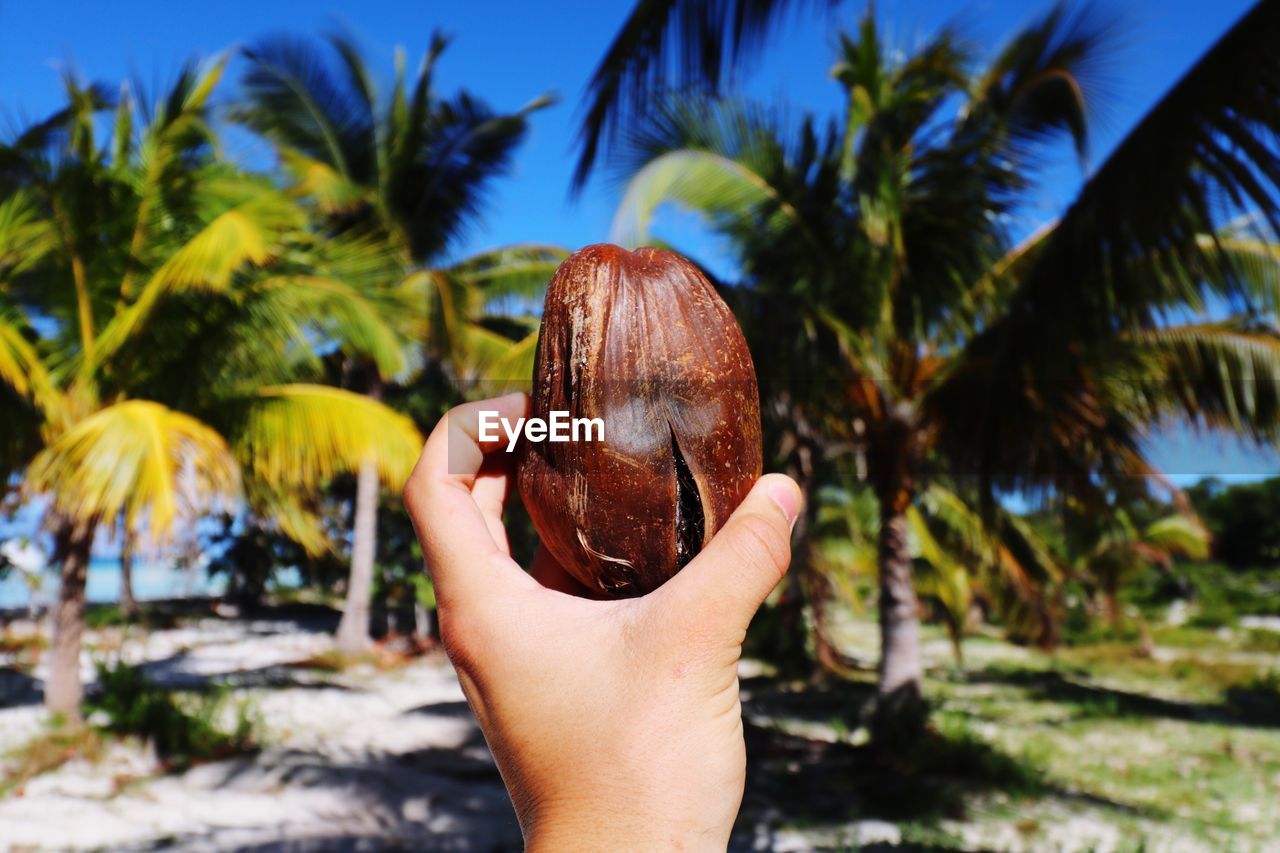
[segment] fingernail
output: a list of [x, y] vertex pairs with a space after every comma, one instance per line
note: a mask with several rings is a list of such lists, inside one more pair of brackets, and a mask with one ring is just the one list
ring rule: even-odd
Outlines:
[[797, 490], [792, 486], [782, 483], [771, 484], [768, 490], [769, 496], [777, 506], [778, 504], [793, 529], [800, 510], [800, 497]]

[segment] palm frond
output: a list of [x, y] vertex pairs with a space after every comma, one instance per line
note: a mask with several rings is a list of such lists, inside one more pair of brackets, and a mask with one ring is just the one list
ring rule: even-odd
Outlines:
[[351, 356], [372, 361], [384, 377], [396, 376], [405, 366], [405, 341], [388, 322], [389, 311], [341, 280], [317, 275], [281, 275], [270, 277], [254, 285], [253, 290], [261, 297], [254, 300], [256, 311], [278, 329], [297, 328], [299, 333], [291, 337], [300, 341], [308, 340], [303, 330], [313, 328], [319, 332], [319, 342], [334, 342]]
[[281, 148], [280, 153], [281, 163], [286, 173], [293, 179], [292, 192], [312, 200], [320, 212], [327, 215], [350, 215], [373, 201], [371, 190], [346, 177], [329, 164], [293, 149]]
[[610, 241], [633, 247], [649, 244], [652, 239], [649, 229], [654, 213], [662, 203], [675, 202], [710, 218], [727, 217], [745, 219], [767, 205], [775, 205], [776, 211], [769, 219], [776, 224], [778, 218], [794, 214], [767, 181], [743, 164], [721, 154], [697, 150], [679, 150], [662, 154], [638, 171], [628, 184], [611, 226]]
[[226, 290], [235, 274], [248, 267], [266, 264], [282, 250], [284, 235], [302, 224], [303, 214], [293, 203], [280, 195], [264, 192], [256, 197], [218, 213], [168, 258], [143, 286], [135, 302], [116, 313], [98, 337], [95, 362], [85, 362], [84, 369], [89, 372], [121, 348], [144, 328], [158, 305], [167, 297], [176, 293]]
[[1218, 323], [1196, 323], [1163, 327], [1142, 332], [1132, 338], [1139, 357], [1139, 373], [1131, 377], [1121, 374], [1119, 382], [1132, 382], [1135, 392], [1141, 393], [1156, 417], [1182, 416], [1204, 427], [1224, 429], [1267, 442], [1280, 435], [1280, 331], [1256, 323], [1227, 321]]
[[410, 419], [365, 396], [327, 386], [297, 384], [262, 388], [252, 395], [225, 400], [217, 416], [248, 476], [258, 478], [276, 490], [318, 487], [338, 475], [356, 472], [366, 461], [376, 465], [382, 483], [393, 490], [402, 486], [418, 457], [424, 440]]
[[538, 337], [537, 328], [520, 339], [513, 339], [475, 324], [468, 324], [463, 331], [460, 351], [453, 356], [451, 365], [454, 373], [466, 384], [482, 383], [481, 389], [485, 396], [492, 396], [510, 390], [527, 389], [532, 378]]
[[516, 150], [527, 135], [530, 115], [556, 102], [552, 95], [539, 96], [514, 113], [500, 113], [465, 91], [451, 98], [434, 101], [430, 112], [424, 116], [423, 143], [389, 164], [384, 180], [386, 205], [396, 226], [404, 235], [412, 259], [420, 263], [436, 259], [458, 240], [482, 210], [496, 179], [509, 170]]
[[935, 538], [925, 517], [918, 507], [908, 507], [907, 516], [914, 556], [917, 560], [914, 581], [918, 590], [938, 602], [946, 612], [948, 625], [957, 644], [966, 620], [971, 601], [970, 573], [967, 567]]
[[485, 251], [471, 256], [450, 267], [446, 272], [459, 281], [482, 291], [482, 298], [487, 304], [495, 301], [540, 299], [556, 269], [569, 254], [569, 250], [558, 246], [534, 244], [518, 244]]
[[[579, 141], [582, 148], [572, 182], [576, 191], [584, 185], [601, 151], [618, 129], [650, 110], [656, 97], [673, 90], [687, 92], [716, 91], [724, 74], [756, 55], [768, 34], [783, 18], [788, 10], [810, 6], [831, 7], [835, 0], [653, 0], [635, 5], [588, 82]], [[681, 58], [674, 79], [667, 76], [673, 57]]]
[[144, 291], [173, 292], [183, 290], [223, 290], [229, 285], [232, 275], [246, 265], [263, 265], [277, 253], [282, 233], [303, 223], [298, 209], [284, 199], [267, 194], [219, 214], [171, 256], [149, 281]]
[[344, 61], [341, 73], [333, 73], [329, 55], [322, 47], [304, 39], [281, 35], [259, 40], [242, 51], [250, 64], [241, 81], [246, 94], [243, 103], [231, 111], [234, 119], [286, 149], [294, 150], [326, 165], [347, 180], [369, 185], [376, 169], [376, 145], [373, 106], [367, 99], [367, 87], [351, 74], [343, 51], [338, 54]]
[[47, 217], [43, 215], [35, 198], [29, 190], [19, 189], [0, 201], [0, 285], [36, 266], [43, 261], [48, 254], [56, 249], [58, 244], [56, 230]]
[[1188, 285], [1232, 294], [1235, 280], [1224, 258], [1204, 249], [1199, 235], [1215, 232], [1227, 217], [1255, 214], [1274, 236], [1280, 235], [1280, 156], [1275, 145], [1280, 128], [1280, 61], [1272, 47], [1280, 28], [1280, 6], [1260, 2], [1221, 38], [1127, 135], [1080, 193], [1060, 221], [1049, 244], [1023, 282], [1012, 314], [1016, 317], [1054, 317], [1054, 333], [1062, 340], [1093, 340], [1117, 328], [1150, 327], [1157, 318], [1155, 312], [1172, 298], [1181, 299]]
[[958, 492], [934, 481], [927, 488], [919, 501], [923, 516], [936, 532], [943, 563], [949, 561], [966, 566], [974, 586], [982, 591], [1009, 625], [1022, 636], [1038, 636], [1044, 633], [1052, 620], [1047, 602], [1048, 590], [1064, 578], [1064, 570], [1050, 548], [1023, 518], [1001, 509], [994, 518], [973, 505]]
[[150, 401], [134, 400], [113, 404], [73, 424], [33, 459], [24, 480], [27, 488], [36, 493], [49, 495], [54, 511], [73, 520], [98, 521], [123, 515], [131, 529], [145, 529], [150, 539], [164, 541], [181, 515], [189, 517], [199, 508], [238, 496], [238, 469], [225, 440], [215, 430], [192, 417]]
[[1210, 535], [1203, 523], [1196, 517], [1181, 513], [1176, 513], [1153, 521], [1142, 532], [1142, 540], [1167, 554], [1195, 559], [1206, 559], [1209, 553]]
[[62, 425], [66, 416], [64, 401], [62, 394], [40, 358], [39, 354], [26, 332], [26, 323], [14, 312], [0, 309], [0, 382], [12, 389], [18, 396], [26, 398], [34, 404], [46, 420], [58, 426]]
[[1059, 2], [1037, 21], [1019, 32], [996, 56], [976, 82], [966, 113], [967, 122], [995, 119], [1007, 132], [1014, 147], [1038, 142], [1062, 132], [1069, 135], [1082, 162], [1088, 157], [1088, 129], [1090, 114], [1097, 109], [1105, 83], [1105, 58], [1112, 54], [1118, 32], [1114, 20], [1102, 16], [1096, 7], [1081, 4], [1074, 9]]
[[300, 546], [308, 557], [315, 558], [333, 552], [333, 545], [321, 518], [302, 494], [292, 491], [284, 491], [268, 487], [264, 482], [251, 480], [247, 485], [247, 501], [253, 512]]

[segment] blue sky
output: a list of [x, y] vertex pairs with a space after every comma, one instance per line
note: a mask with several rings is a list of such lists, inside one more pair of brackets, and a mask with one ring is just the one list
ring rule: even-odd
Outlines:
[[[578, 107], [590, 72], [632, 5], [626, 2], [495, 0], [488, 2], [345, 3], [325, 2], [159, 2], [67, 3], [0, 0], [0, 124], [6, 126], [47, 113], [60, 103], [59, 67], [69, 63], [86, 77], [114, 83], [134, 74], [146, 82], [167, 82], [188, 57], [210, 55], [275, 31], [314, 34], [341, 27], [357, 36], [375, 66], [390, 76], [394, 48], [403, 44], [414, 64], [436, 28], [455, 37], [439, 68], [439, 87], [446, 92], [462, 86], [501, 108], [513, 109], [544, 92], [558, 92], [560, 104], [539, 114], [511, 175], [497, 185], [486, 217], [457, 248], [458, 254], [506, 243], [538, 241], [575, 247], [605, 239], [620, 190], [608, 181], [597, 181], [576, 201], [567, 196]], [[1097, 165], [1125, 132], [1250, 5], [1246, 0], [1128, 0], [1098, 6], [1120, 20], [1117, 59], [1106, 71], [1105, 97], [1095, 117], [1092, 164]], [[836, 31], [854, 26], [864, 3], [845, 1], [828, 14], [807, 12], [786, 23], [765, 59], [739, 82], [746, 91], [762, 99], [784, 99], [794, 107], [826, 114], [840, 107], [837, 90], [828, 77]], [[878, 0], [877, 9], [895, 44], [906, 48], [946, 23], [956, 23], [976, 43], [991, 47], [1047, 7], [1043, 4], [990, 0]], [[1280, 473], [1280, 456], [1218, 439], [1198, 439], [1177, 433], [1152, 439], [1154, 459], [1181, 483], [1212, 473], [1243, 477]], [[1027, 221], [1052, 218], [1073, 196], [1083, 176], [1067, 150], [1047, 176], [1045, 191]], [[664, 235], [681, 245], [705, 248], [717, 264], [725, 262], [688, 217], [666, 216]], [[267, 156], [246, 139], [236, 136], [230, 153], [253, 161]], [[225, 94], [232, 92], [237, 70], [233, 65]]]

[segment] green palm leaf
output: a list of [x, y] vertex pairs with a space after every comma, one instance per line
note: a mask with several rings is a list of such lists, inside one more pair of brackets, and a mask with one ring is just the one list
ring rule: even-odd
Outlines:
[[388, 322], [389, 313], [371, 299], [343, 281], [317, 275], [285, 275], [269, 277], [253, 286], [253, 309], [259, 322], [264, 322], [278, 335], [284, 330], [294, 330], [287, 336], [295, 342], [305, 344], [317, 340], [305, 334], [308, 329], [317, 330], [321, 342], [334, 341], [351, 356], [372, 361], [383, 376], [394, 376], [406, 367], [405, 341]]
[[688, 149], [668, 152], [655, 158], [635, 174], [628, 184], [615, 216], [610, 234], [610, 241], [629, 246], [641, 246], [652, 242], [649, 227], [655, 212], [662, 203], [674, 202], [713, 218], [722, 217], [747, 218], [766, 205], [775, 204], [777, 212], [770, 220], [777, 226], [776, 217], [795, 218], [795, 211], [780, 199], [778, 191], [747, 166], [727, 156], [705, 151]]
[[[588, 84], [583, 122], [578, 136], [583, 148], [574, 175], [574, 188], [583, 187], [602, 147], [619, 128], [650, 111], [656, 100], [669, 90], [686, 92], [717, 89], [724, 73], [758, 53], [768, 35], [789, 9], [807, 5], [834, 6], [834, 0], [657, 0], [636, 4], [605, 53]], [[674, 80], [668, 81], [663, 73], [674, 55], [684, 59]]]
[[1205, 426], [1253, 435], [1262, 440], [1271, 440], [1280, 434], [1280, 334], [1268, 327], [1237, 322], [1178, 325], [1145, 331], [1133, 337], [1143, 371], [1133, 379], [1133, 386], [1155, 410], [1156, 415], [1181, 414]]
[[[264, 265], [283, 251], [285, 235], [303, 224], [302, 212], [284, 196], [267, 191], [216, 214], [182, 245], [176, 249], [143, 286], [136, 301], [116, 313], [97, 339], [94, 361], [85, 361], [84, 370], [91, 371], [116, 353], [141, 331], [164, 299], [175, 294], [206, 291], [221, 292], [229, 287], [235, 274], [250, 267]], [[243, 190], [239, 184], [227, 187], [236, 192]]]
[[523, 244], [502, 247], [473, 255], [449, 268], [447, 272], [458, 281], [481, 290], [481, 300], [488, 304], [516, 300], [541, 300], [547, 285], [561, 262], [570, 254], [568, 250], [555, 245]]
[[1209, 554], [1210, 534], [1201, 521], [1192, 515], [1177, 513], [1157, 520], [1148, 525], [1142, 533], [1142, 540], [1166, 554], [1200, 560], [1206, 559]]

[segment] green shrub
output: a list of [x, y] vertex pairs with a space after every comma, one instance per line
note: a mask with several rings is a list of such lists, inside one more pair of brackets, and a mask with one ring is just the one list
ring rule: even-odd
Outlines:
[[1242, 644], [1250, 650], [1268, 652], [1280, 652], [1280, 632], [1255, 628], [1247, 630]]
[[103, 715], [107, 720], [98, 728], [116, 734], [137, 736], [153, 744], [160, 759], [170, 768], [181, 768], [199, 761], [212, 759], [252, 749], [254, 745], [254, 722], [247, 703], [236, 706], [234, 722], [228, 730], [218, 724], [227, 706], [228, 694], [224, 688], [206, 694], [180, 697], [156, 684], [141, 669], [121, 663], [98, 666], [98, 690], [83, 704], [86, 715]]
[[1280, 670], [1272, 670], [1255, 675], [1238, 686], [1240, 690], [1280, 701]]
[[131, 618], [125, 615], [117, 604], [89, 607], [85, 614], [85, 626], [92, 629], [131, 625], [140, 625], [152, 630], [165, 630], [175, 627], [178, 622], [176, 615], [169, 611], [153, 605], [142, 605], [135, 617]]
[[1237, 616], [1230, 605], [1222, 601], [1203, 602], [1196, 613], [1186, 622], [1189, 626], [1198, 628], [1213, 629], [1236, 626]]

